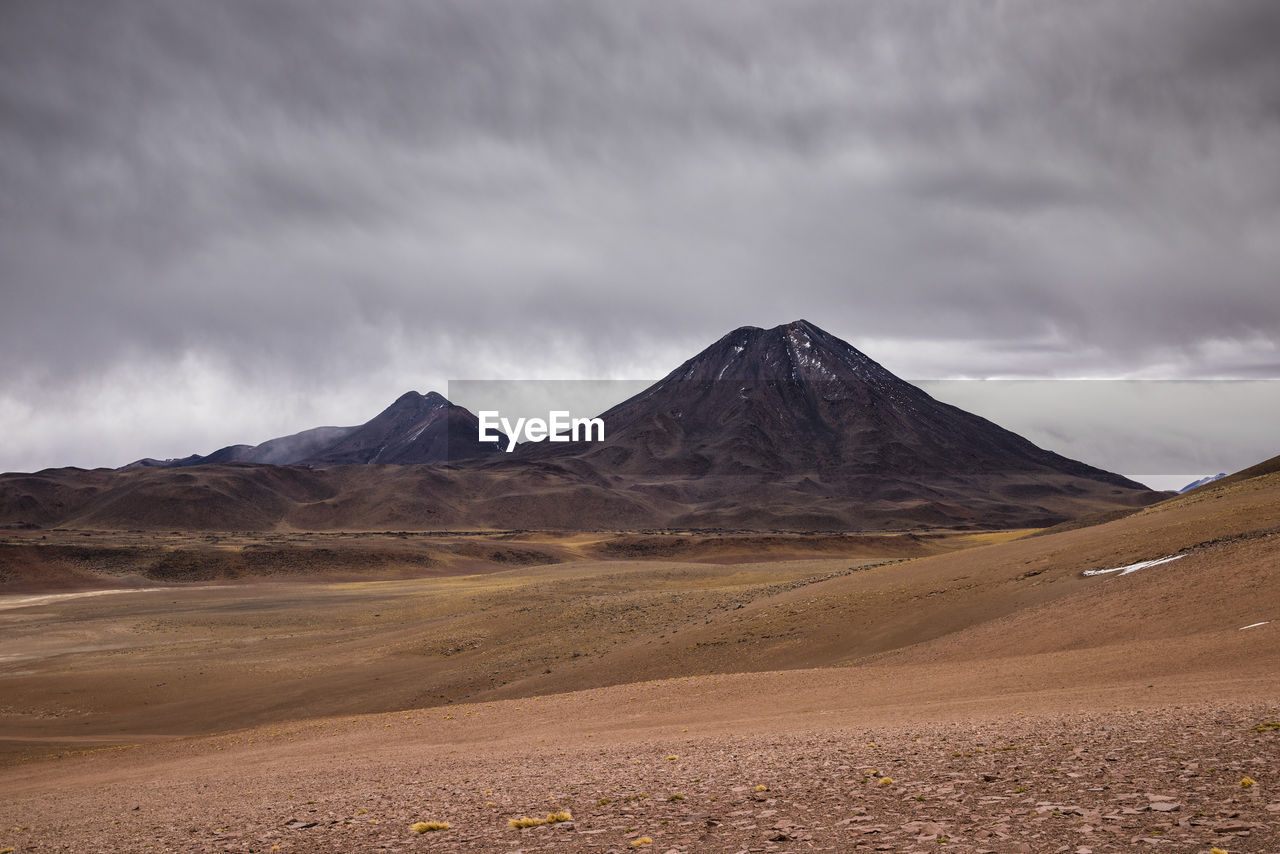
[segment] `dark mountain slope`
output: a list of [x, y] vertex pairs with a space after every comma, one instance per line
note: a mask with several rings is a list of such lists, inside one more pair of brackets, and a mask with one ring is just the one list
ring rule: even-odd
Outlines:
[[453, 462], [493, 453], [505, 447], [505, 438], [499, 445], [477, 442], [478, 422], [474, 415], [434, 392], [423, 395], [410, 390], [366, 424], [353, 427], [320, 427], [269, 440], [258, 445], [235, 445], [224, 447], [205, 456], [197, 455], [171, 460], [141, 459], [123, 468], [173, 468], [237, 462], [285, 465], [323, 466], [378, 463], [397, 464], [433, 464]]
[[596, 443], [525, 443], [508, 457], [476, 462], [496, 471], [526, 465], [676, 502], [689, 509], [672, 521], [688, 527], [763, 527], [813, 529], [858, 526], [1039, 526], [1119, 506], [1139, 506], [1159, 499], [1159, 495], [1123, 477], [1047, 451], [985, 419], [939, 401], [897, 377], [847, 343], [803, 320], [770, 329], [744, 327], [729, 333], [645, 391], [603, 413], [607, 441]]
[[299, 461], [310, 465], [385, 464], [431, 464], [452, 462], [497, 452], [506, 444], [482, 443], [478, 441], [478, 421], [475, 415], [434, 392], [423, 395], [410, 390], [375, 418], [355, 429], [330, 446]]
[[222, 449], [200, 459], [201, 463], [246, 462], [280, 465], [296, 464], [322, 452], [359, 428], [351, 427], [331, 427], [327, 426], [309, 429], [292, 435], [269, 440], [256, 446], [237, 445]]
[[518, 448], [516, 455], [532, 459], [576, 456], [595, 461], [610, 471], [644, 474], [747, 474], [814, 477], [823, 480], [844, 477], [967, 477], [1015, 473], [1069, 475], [1128, 490], [1144, 490], [1141, 484], [1044, 450], [983, 418], [938, 401], [894, 375], [850, 345], [805, 320], [766, 330], [748, 326], [732, 331], [644, 392], [603, 413], [609, 441], [595, 445], [542, 443]]

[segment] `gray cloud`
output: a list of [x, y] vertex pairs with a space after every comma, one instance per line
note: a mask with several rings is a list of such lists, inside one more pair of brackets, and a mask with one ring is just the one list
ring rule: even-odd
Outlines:
[[2, 468], [120, 463], [145, 454], [182, 454], [326, 423], [359, 422], [403, 391], [473, 377], [657, 376], [731, 327], [808, 318], [858, 345], [903, 376], [1047, 376], [1276, 377], [1280, 265], [1280, 10], [1269, 0], [1046, 3], [824, 2], [364, 2], [186, 3], [17, 1], [0, 6], [0, 245], [4, 310], [0, 312]]

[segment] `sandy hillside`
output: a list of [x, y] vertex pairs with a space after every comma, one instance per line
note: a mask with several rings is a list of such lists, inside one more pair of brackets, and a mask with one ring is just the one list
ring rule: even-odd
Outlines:
[[[337, 584], [276, 583], [79, 596], [0, 611], [8, 637], [24, 638], [1, 674], [9, 760], [0, 789], [0, 851], [135, 851], [718, 851], [817, 850], [1019, 852], [1280, 851], [1280, 565], [1277, 512], [1280, 476], [1273, 473], [1209, 487], [1107, 524], [1030, 537], [1005, 537], [924, 558], [800, 559], [748, 564], [586, 560], [472, 576]], [[564, 811], [574, 819], [518, 830], [506, 821]], [[450, 829], [414, 833], [416, 821], [448, 821]], [[1170, 558], [1127, 573], [1109, 571]]]

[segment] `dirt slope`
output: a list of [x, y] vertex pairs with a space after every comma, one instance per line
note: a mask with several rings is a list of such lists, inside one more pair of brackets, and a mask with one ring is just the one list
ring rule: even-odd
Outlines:
[[[1280, 540], [1280, 473], [1197, 491], [1101, 526], [990, 544], [903, 562], [816, 559], [749, 564], [584, 561], [467, 577], [335, 585], [285, 584], [125, 593], [30, 603], [0, 611], [10, 658], [0, 664], [10, 761], [28, 754], [0, 778], [0, 844], [22, 851], [677, 851], [1117, 852], [1140, 850], [1274, 852], [1280, 844]], [[564, 809], [575, 821], [517, 831], [506, 820]], [[265, 725], [174, 742], [156, 734], [242, 726], [255, 716]], [[1185, 557], [1126, 574], [1083, 574], [1181, 554]], [[404, 703], [403, 711], [363, 717], [360, 704]], [[447, 820], [448, 829], [417, 835], [409, 825], [420, 820]], [[326, 705], [337, 718], [289, 720]]]
[[[1243, 625], [1280, 619], [1276, 526], [1278, 474], [1197, 495], [1187, 495], [1107, 525], [1024, 539], [973, 534], [968, 549], [905, 561], [890, 537], [883, 553], [741, 564], [582, 559], [570, 546], [509, 542], [506, 549], [576, 558], [555, 565], [488, 567], [485, 574], [342, 584], [245, 584], [124, 594], [2, 611], [15, 664], [0, 674], [0, 688], [27, 701], [9, 711], [8, 731], [55, 739], [78, 732], [116, 740], [137, 732], [199, 732], [298, 715], [333, 714], [517, 697], [676, 676], [892, 662], [898, 665], [985, 662], [1028, 653], [1096, 655], [1099, 672], [1128, 680], [1151, 669], [1174, 674], [1198, 657], [1207, 665], [1274, 663], [1277, 622], [1241, 632]], [[1082, 573], [1181, 554], [1186, 557], [1122, 577]], [[643, 537], [579, 542], [579, 550], [653, 545]], [[58, 697], [74, 689], [74, 705]]]

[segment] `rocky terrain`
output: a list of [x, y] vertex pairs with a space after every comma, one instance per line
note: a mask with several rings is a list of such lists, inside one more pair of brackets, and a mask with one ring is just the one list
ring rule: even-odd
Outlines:
[[[996, 854], [1042, 852], [1274, 852], [1280, 844], [1280, 737], [1276, 705], [1196, 701], [1132, 707], [1137, 698], [1105, 696], [1104, 709], [1047, 711], [1042, 697], [1020, 697], [968, 706], [942, 703], [935, 709], [868, 709], [857, 715], [781, 703], [769, 727], [708, 722], [696, 707], [672, 714], [672, 696], [695, 701], [695, 685], [640, 687], [587, 694], [270, 727], [177, 744], [79, 755], [9, 773], [0, 842], [25, 851], [341, 852], [362, 851], [606, 852], [943, 851]], [[565, 819], [516, 829], [513, 819]], [[418, 822], [445, 823], [445, 829], [415, 832]]]
[[[0, 545], [11, 593], [0, 595], [0, 850], [85, 852], [618, 851], [704, 852], [851, 851], [1087, 854], [1138, 851], [1275, 853], [1280, 842], [1280, 518], [1280, 458], [1147, 507], [1041, 531], [827, 535], [637, 531], [373, 534], [15, 531]], [[235, 567], [227, 576], [147, 575], [169, 553], [175, 568]], [[241, 573], [262, 549], [284, 570], [269, 579]]]

